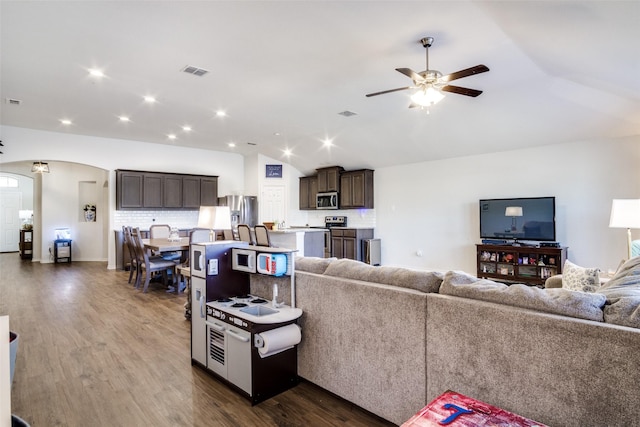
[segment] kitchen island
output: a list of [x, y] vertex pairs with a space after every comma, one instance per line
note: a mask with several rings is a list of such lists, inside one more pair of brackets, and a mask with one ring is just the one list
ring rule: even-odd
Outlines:
[[321, 228], [285, 228], [287, 229], [269, 230], [270, 241], [272, 246], [297, 250], [297, 256], [318, 257], [324, 257], [325, 239], [324, 234], [325, 230]]

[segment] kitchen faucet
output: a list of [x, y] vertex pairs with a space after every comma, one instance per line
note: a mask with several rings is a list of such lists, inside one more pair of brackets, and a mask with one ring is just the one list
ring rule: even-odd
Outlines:
[[274, 283], [273, 286], [273, 293], [272, 304], [273, 308], [278, 308], [282, 305], [281, 304], [277, 302], [278, 292], [278, 285]]

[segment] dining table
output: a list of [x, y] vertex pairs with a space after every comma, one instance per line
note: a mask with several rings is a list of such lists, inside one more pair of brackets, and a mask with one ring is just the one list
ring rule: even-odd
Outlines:
[[178, 240], [170, 240], [167, 238], [160, 238], [142, 239], [143, 244], [145, 249], [160, 253], [164, 252], [185, 251], [189, 250], [189, 237], [183, 237]]

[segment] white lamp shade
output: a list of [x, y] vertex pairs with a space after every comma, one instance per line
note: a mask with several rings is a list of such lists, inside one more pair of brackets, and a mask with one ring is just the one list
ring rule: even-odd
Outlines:
[[33, 215], [33, 211], [31, 210], [19, 210], [19, 218], [25, 220], [31, 219]]
[[640, 229], [640, 199], [613, 199], [609, 226], [612, 228], [619, 228]]
[[505, 208], [505, 216], [515, 217], [516, 216], [523, 216], [523, 208], [519, 206], [510, 206]]
[[198, 228], [207, 228], [217, 230], [231, 229], [231, 219], [230, 208], [227, 206], [201, 206], [199, 211], [198, 224]]

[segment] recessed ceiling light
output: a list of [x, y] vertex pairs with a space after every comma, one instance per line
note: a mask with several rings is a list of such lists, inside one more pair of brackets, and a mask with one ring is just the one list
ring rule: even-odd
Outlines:
[[228, 147], [232, 148], [236, 146], [236, 144], [232, 142], [229, 142], [228, 145]]
[[148, 103], [155, 103], [156, 101], [156, 99], [154, 97], [150, 96], [144, 96], [144, 101]]
[[175, 134], [168, 134], [167, 136], [170, 140], [174, 140], [178, 138], [177, 137]]
[[62, 119], [60, 120], [61, 124], [66, 125], [71, 125], [72, 123], [72, 121], [68, 119]]
[[282, 135], [278, 132], [274, 132], [273, 136], [274, 135], [275, 136], [279, 136]]
[[284, 151], [284, 155], [288, 157], [292, 155], [292, 151], [289, 149], [285, 149]]
[[189, 132], [193, 129], [190, 126], [186, 125], [182, 127], [182, 130], [186, 132]]
[[216, 112], [216, 116], [219, 117], [224, 117], [226, 116], [226, 112], [221, 110], [219, 110]]
[[130, 120], [130, 118], [126, 116], [119, 116], [119, 120], [122, 122], [129, 122]]
[[323, 141], [324, 146], [329, 147], [331, 147], [333, 144], [331, 139], [327, 138], [326, 137]]
[[338, 113], [338, 114], [343, 116], [346, 117], [350, 117], [356, 115], [357, 115], [357, 113], [347, 110], [343, 111]]
[[89, 72], [90, 76], [98, 78], [106, 77], [105, 76], [102, 70], [96, 69], [89, 69]]

